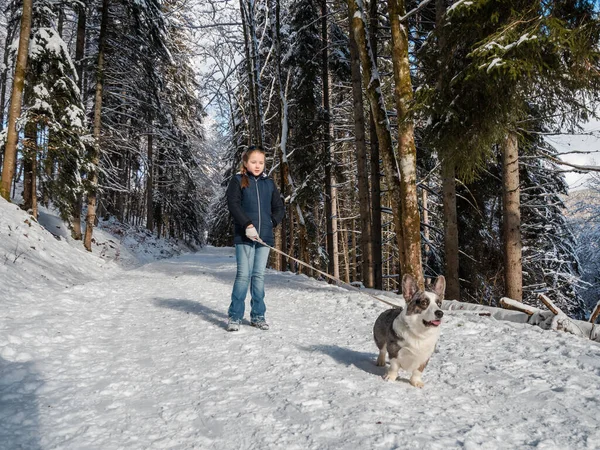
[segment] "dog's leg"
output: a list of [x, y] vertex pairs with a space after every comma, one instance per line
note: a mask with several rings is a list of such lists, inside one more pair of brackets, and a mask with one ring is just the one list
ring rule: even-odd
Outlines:
[[376, 365], [379, 366], [385, 366], [386, 362], [387, 346], [384, 344], [382, 348], [380, 348], [380, 351], [377, 360]]
[[424, 383], [422, 380], [421, 376], [421, 372], [417, 369], [412, 374], [410, 380], [410, 384], [415, 387], [421, 388], [424, 387]]
[[397, 379], [400, 366], [398, 359], [394, 358], [390, 358], [390, 366], [385, 375], [384, 373], [383, 379], [387, 381], [394, 381]]
[[423, 364], [413, 371], [410, 380], [410, 384], [416, 387], [420, 388], [424, 387], [424, 383], [422, 380], [421, 375], [428, 363], [428, 360], [423, 363]]

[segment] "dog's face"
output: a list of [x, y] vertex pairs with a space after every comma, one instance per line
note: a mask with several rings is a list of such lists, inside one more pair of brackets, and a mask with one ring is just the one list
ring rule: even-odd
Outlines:
[[419, 290], [415, 279], [410, 274], [405, 274], [403, 278], [402, 285], [403, 295], [406, 301], [405, 317], [407, 321], [417, 326], [421, 325], [427, 328], [434, 328], [440, 326], [443, 315], [441, 308], [444, 295], [446, 282], [444, 276], [439, 276], [436, 281], [433, 292], [428, 292]]

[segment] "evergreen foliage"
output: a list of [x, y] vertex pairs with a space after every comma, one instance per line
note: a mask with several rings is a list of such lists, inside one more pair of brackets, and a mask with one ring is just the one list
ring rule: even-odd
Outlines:
[[[460, 177], [471, 180], [491, 157], [491, 150], [495, 143], [501, 142], [507, 130], [518, 128], [527, 129], [530, 104], [535, 104], [540, 116], [547, 126], [556, 127], [556, 112], [561, 111], [562, 125], [571, 126], [590, 115], [593, 109], [592, 96], [597, 95], [600, 79], [590, 68], [598, 66], [599, 56], [600, 28], [593, 1], [580, 1], [570, 7], [563, 1], [548, 2], [524, 0], [517, 1], [507, 0], [496, 1], [480, 0], [466, 2], [461, 0], [455, 3], [448, 11], [446, 20], [421, 53], [427, 87], [420, 91], [420, 97], [430, 117], [440, 118], [429, 123], [426, 133], [433, 146], [443, 152], [440, 156], [454, 161]], [[439, 66], [443, 72], [443, 77], [449, 81], [447, 89], [436, 91]], [[445, 46], [441, 55], [440, 42]]]
[[44, 162], [43, 181], [42, 188], [58, 208], [63, 219], [70, 220], [73, 215], [73, 205], [76, 197], [83, 192], [81, 173], [85, 165], [86, 120], [80, 92], [77, 86], [77, 75], [67, 46], [56, 29], [58, 4], [52, 1], [43, 0], [34, 2], [27, 74], [27, 81], [24, 94], [24, 110], [22, 120], [26, 127], [33, 127], [33, 136], [36, 141], [32, 156], [36, 158], [38, 143], [42, 144], [43, 153], [39, 159]]

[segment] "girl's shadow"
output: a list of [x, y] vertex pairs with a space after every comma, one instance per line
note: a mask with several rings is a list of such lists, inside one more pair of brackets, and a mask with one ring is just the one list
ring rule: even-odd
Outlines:
[[155, 305], [159, 307], [172, 309], [190, 314], [194, 314], [206, 321], [224, 329], [227, 325], [228, 317], [224, 312], [215, 310], [196, 301], [192, 301], [184, 299], [161, 299], [157, 298], [153, 300]]

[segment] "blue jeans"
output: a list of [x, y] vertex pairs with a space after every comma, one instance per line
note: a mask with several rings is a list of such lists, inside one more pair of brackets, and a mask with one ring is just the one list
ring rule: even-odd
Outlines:
[[264, 301], [264, 274], [268, 260], [269, 253], [270, 249], [257, 243], [250, 244], [239, 244], [235, 245], [236, 251], [237, 270], [231, 298], [231, 303], [228, 310], [228, 315], [231, 320], [240, 320], [243, 318], [245, 309], [245, 299], [250, 285], [251, 297], [251, 312], [250, 317], [252, 321], [264, 319], [266, 308]]

